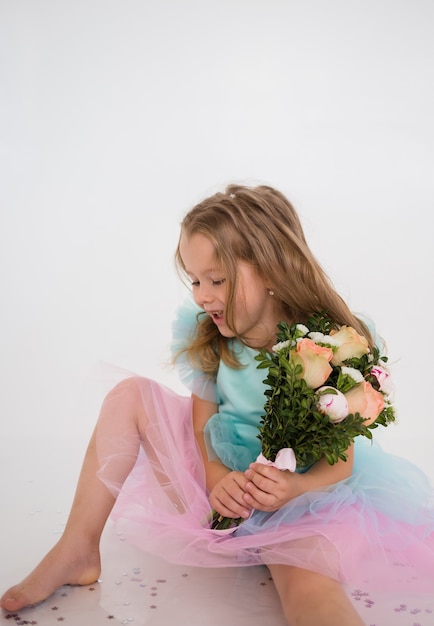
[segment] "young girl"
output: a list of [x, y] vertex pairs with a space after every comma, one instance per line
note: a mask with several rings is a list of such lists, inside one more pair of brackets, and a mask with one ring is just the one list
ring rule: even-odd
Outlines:
[[[426, 477], [407, 461], [388, 455], [360, 436], [347, 452], [348, 460], [329, 465], [324, 458], [304, 473], [293, 473], [254, 462], [260, 451], [257, 428], [264, 408], [264, 370], [258, 370], [254, 358], [260, 348], [270, 349], [275, 342], [277, 322], [304, 322], [312, 313], [326, 309], [336, 323], [352, 326], [373, 345], [373, 339], [365, 324], [354, 316], [332, 286], [309, 249], [294, 208], [282, 194], [266, 185], [254, 188], [233, 185], [193, 207], [182, 222], [176, 258], [180, 270], [191, 283], [194, 298], [181, 307], [173, 328], [173, 352], [182, 379], [191, 390], [191, 397], [179, 396], [155, 381], [134, 376], [118, 384], [106, 397], [85, 457], [69, 519], [61, 539], [26, 579], [2, 595], [1, 606], [10, 612], [41, 601], [63, 584], [91, 584], [100, 576], [99, 540], [112, 507], [125, 535], [145, 550], [177, 563], [213, 567], [267, 564], [274, 581], [289, 625], [352, 626], [363, 624], [340, 584], [363, 581], [396, 589], [432, 589], [434, 584], [434, 512], [428, 507], [433, 492]], [[234, 534], [224, 534], [209, 528], [209, 513], [212, 508], [223, 516], [245, 518]]]

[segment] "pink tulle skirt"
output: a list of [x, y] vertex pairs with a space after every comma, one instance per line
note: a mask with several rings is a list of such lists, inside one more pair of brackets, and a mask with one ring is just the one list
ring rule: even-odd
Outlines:
[[[415, 466], [402, 458], [391, 455], [360, 436], [356, 442], [356, 461], [352, 477], [332, 487], [304, 494], [274, 513], [256, 512], [234, 532], [228, 533], [211, 530], [208, 523], [210, 511], [201, 456], [192, 431], [190, 398], [178, 395], [161, 384], [145, 378], [135, 377], [118, 384], [104, 401], [97, 429], [101, 479], [117, 497], [113, 515], [123, 536], [148, 553], [155, 554], [173, 563], [206, 567], [248, 566], [262, 564], [287, 564], [319, 572], [348, 584], [361, 585], [371, 584], [383, 589], [432, 591], [434, 587], [434, 524], [433, 491], [426, 476]], [[137, 413], [137, 401], [140, 405], [140, 413], [134, 424], [125, 416]]]

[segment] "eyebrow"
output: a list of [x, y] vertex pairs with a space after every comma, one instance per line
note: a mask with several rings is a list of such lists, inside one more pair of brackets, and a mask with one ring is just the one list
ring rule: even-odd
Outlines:
[[[216, 267], [212, 267], [207, 269], [202, 273], [207, 274], [215, 272], [221, 272], [222, 270]], [[185, 272], [188, 274], [192, 274], [195, 275], [194, 272], [193, 272], [187, 268], [185, 268]]]

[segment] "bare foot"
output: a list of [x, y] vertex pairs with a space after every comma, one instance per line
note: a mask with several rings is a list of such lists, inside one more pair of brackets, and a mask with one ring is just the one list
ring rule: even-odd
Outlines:
[[47, 598], [57, 589], [63, 585], [85, 585], [93, 583], [98, 579], [101, 569], [99, 552], [98, 547], [85, 547], [76, 543], [72, 546], [62, 538], [31, 573], [20, 583], [6, 591], [0, 600], [0, 607], [8, 611], [17, 611], [24, 607], [39, 603]]

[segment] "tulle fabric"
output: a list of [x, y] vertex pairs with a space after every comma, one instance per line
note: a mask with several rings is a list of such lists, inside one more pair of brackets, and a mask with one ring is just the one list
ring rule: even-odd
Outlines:
[[[375, 584], [379, 588], [424, 591], [434, 589], [434, 527], [433, 490], [427, 478], [417, 467], [401, 458], [386, 453], [378, 446], [360, 437], [356, 441], [356, 462], [352, 477], [330, 488], [304, 494], [273, 514], [257, 511], [232, 534], [223, 534], [208, 527], [210, 507], [205, 486], [203, 463], [192, 431], [190, 398], [179, 395], [157, 382], [142, 377], [132, 377], [117, 385], [104, 402], [97, 431], [100, 477], [118, 499], [113, 512], [120, 532], [144, 551], [158, 555], [173, 563], [207, 567], [245, 566], [278, 563], [292, 565], [320, 572], [346, 583], [357, 585]], [[140, 402], [140, 414], [132, 428], [128, 412], [132, 410]]]

